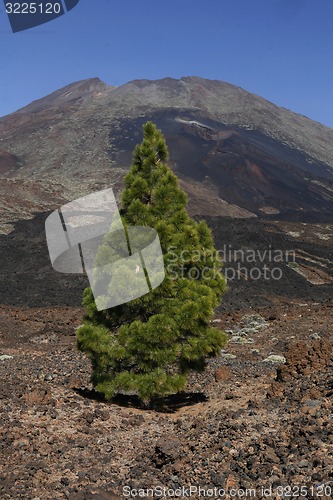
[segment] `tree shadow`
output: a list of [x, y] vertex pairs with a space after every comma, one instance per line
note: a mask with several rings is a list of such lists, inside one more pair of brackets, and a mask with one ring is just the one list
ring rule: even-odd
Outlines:
[[208, 397], [202, 392], [194, 393], [196, 392], [182, 392], [162, 397], [156, 397], [148, 404], [144, 404], [137, 395], [119, 394], [110, 400], [105, 399], [104, 395], [93, 389], [83, 388], [74, 388], [73, 390], [82, 397], [108, 404], [115, 404], [122, 407], [139, 409], [144, 410], [150, 410], [162, 413], [174, 413], [183, 407], [192, 406], [196, 404], [208, 401]]

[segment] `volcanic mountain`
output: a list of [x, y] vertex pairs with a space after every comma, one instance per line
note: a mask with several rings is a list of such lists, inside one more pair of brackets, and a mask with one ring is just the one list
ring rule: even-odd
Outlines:
[[15, 112], [0, 119], [0, 189], [4, 211], [1, 216], [2, 230], [8, 233], [9, 227], [2, 225], [13, 220], [30, 217], [32, 213], [48, 210], [78, 196], [112, 186], [117, 194], [121, 190], [123, 177], [130, 165], [132, 150], [142, 137], [142, 124], [149, 120], [157, 124], [166, 137], [170, 153], [170, 165], [180, 178], [182, 186], [190, 195], [189, 210], [194, 215], [245, 217], [271, 217], [289, 220], [326, 222], [333, 218], [333, 130], [309, 119], [277, 106], [238, 87], [222, 82], [193, 77], [186, 77], [179, 80], [168, 78], [155, 81], [139, 80], [117, 87], [109, 87], [97, 78], [71, 84]]

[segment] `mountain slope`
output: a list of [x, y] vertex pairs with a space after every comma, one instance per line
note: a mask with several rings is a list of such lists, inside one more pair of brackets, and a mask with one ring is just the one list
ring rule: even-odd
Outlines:
[[[168, 78], [156, 81], [138, 80], [119, 87], [109, 87], [96, 78], [71, 84], [0, 120], [0, 171], [2, 191], [6, 191], [7, 179], [17, 179], [60, 191], [64, 199], [71, 199], [93, 191], [112, 186], [117, 193], [121, 190], [123, 177], [130, 164], [133, 146], [141, 140], [141, 125], [148, 120], [155, 121], [165, 134], [170, 150], [171, 164], [190, 196], [190, 210], [192, 214], [246, 217], [271, 215], [296, 219], [327, 220], [333, 216], [333, 130], [309, 119], [279, 107], [238, 87], [223, 82], [207, 80], [196, 77], [186, 77], [179, 80]], [[11, 211], [7, 201], [6, 220], [10, 220]], [[39, 200], [36, 204], [39, 211], [42, 205]]]

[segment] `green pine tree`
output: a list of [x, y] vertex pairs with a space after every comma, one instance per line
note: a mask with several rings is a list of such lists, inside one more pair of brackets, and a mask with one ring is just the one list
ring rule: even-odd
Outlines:
[[[83, 301], [86, 311], [85, 323], [77, 330], [78, 348], [90, 357], [92, 364], [92, 382], [95, 388], [109, 399], [120, 392], [134, 392], [145, 402], [151, 401], [154, 397], [178, 392], [184, 389], [189, 370], [203, 370], [206, 357], [215, 356], [226, 343], [226, 335], [218, 329], [211, 326], [210, 322], [225, 290], [225, 279], [219, 270], [221, 265], [215, 250], [211, 231], [204, 221], [196, 222], [186, 212], [187, 196], [178, 186], [178, 180], [167, 165], [168, 151], [163, 135], [150, 121], [143, 126], [144, 135], [143, 142], [135, 147], [132, 166], [125, 178], [121, 215], [124, 226], [146, 226], [154, 228], [159, 236], [163, 253], [166, 276], [161, 285], [147, 294], [130, 302], [102, 311], [98, 311], [90, 288], [85, 289]], [[98, 252], [97, 263], [102, 266], [104, 257], [110, 250], [109, 243], [113, 237], [111, 233], [106, 236]]]

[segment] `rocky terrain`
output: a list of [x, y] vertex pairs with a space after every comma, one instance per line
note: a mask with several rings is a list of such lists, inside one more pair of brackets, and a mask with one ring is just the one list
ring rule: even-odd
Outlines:
[[[120, 397], [109, 403], [100, 399], [89, 386], [90, 367], [87, 359], [76, 350], [75, 329], [81, 322], [82, 311], [78, 308], [17, 308], [10, 306], [1, 306], [0, 323], [2, 353], [0, 367], [3, 383], [1, 387], [2, 416], [1, 423], [1, 461], [0, 498], [59, 499], [102, 499], [125, 498], [126, 486], [132, 490], [162, 487], [173, 489], [191, 487], [225, 490], [225, 498], [242, 498], [242, 490], [255, 489], [257, 498], [281, 498], [281, 491], [288, 493], [288, 486], [303, 488], [303, 498], [331, 498], [333, 485], [332, 424], [332, 302], [322, 305], [293, 302], [289, 305], [261, 309], [259, 313], [247, 312], [223, 314], [216, 324], [229, 332], [230, 342], [220, 356], [209, 361], [205, 374], [192, 376], [184, 394], [161, 401], [153, 411], [141, 408], [135, 397]], [[192, 498], [200, 498], [193, 488]]]
[[[302, 116], [294, 114], [232, 85], [190, 77], [179, 80], [136, 81], [115, 89], [96, 79], [74, 83], [0, 120], [0, 250], [2, 266], [0, 274], [0, 368], [1, 374], [0, 459], [0, 499], [40, 499], [101, 500], [144, 496], [143, 489], [156, 488], [149, 498], [161, 498], [159, 486], [182, 498], [199, 498], [246, 498], [333, 498], [332, 396], [333, 390], [332, 318], [333, 314], [333, 131]], [[52, 269], [46, 245], [44, 223], [50, 212], [70, 200], [111, 185], [119, 196], [134, 145], [141, 140], [141, 126], [148, 118], [157, 123], [167, 138], [172, 166], [189, 196], [189, 213], [199, 219], [204, 217], [212, 229], [229, 287], [213, 323], [228, 333], [229, 343], [218, 357], [208, 360], [205, 373], [191, 375], [184, 393], [156, 401], [153, 408], [144, 408], [134, 396], [120, 396], [107, 403], [89, 385], [90, 363], [76, 348], [75, 332], [85, 314], [81, 306], [82, 291], [88, 284], [86, 276], [59, 274]]]

